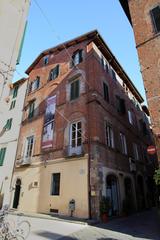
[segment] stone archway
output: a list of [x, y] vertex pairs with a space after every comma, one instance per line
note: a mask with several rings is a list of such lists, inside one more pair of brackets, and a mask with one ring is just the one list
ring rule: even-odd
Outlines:
[[116, 176], [111, 174], [106, 177], [106, 196], [109, 197], [111, 203], [111, 207], [109, 213], [110, 216], [117, 216], [119, 213], [119, 191], [118, 180]]

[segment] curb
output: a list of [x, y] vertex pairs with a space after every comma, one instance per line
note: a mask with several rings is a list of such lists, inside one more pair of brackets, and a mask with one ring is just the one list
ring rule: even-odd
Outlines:
[[65, 217], [63, 218], [57, 217], [47, 214], [37, 214], [39, 213], [35, 214], [37, 213], [31, 214], [33, 213], [18, 212], [14, 212], [16, 211], [12, 212], [12, 211], [8, 213], [11, 215], [16, 215], [28, 217], [35, 218], [50, 220], [61, 221], [71, 223], [77, 224], [88, 225], [93, 225], [91, 224], [90, 224], [90, 220], [87, 220], [81, 221], [77, 219], [66, 219]]

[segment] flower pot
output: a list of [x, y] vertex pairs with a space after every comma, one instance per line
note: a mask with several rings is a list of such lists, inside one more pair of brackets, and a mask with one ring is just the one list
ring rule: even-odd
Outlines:
[[108, 221], [108, 214], [107, 213], [103, 213], [102, 215], [101, 213], [101, 219], [103, 223], [107, 223]]

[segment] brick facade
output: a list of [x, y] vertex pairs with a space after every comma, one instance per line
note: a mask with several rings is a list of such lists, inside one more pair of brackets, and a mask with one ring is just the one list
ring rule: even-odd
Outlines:
[[[71, 184], [76, 194], [82, 189], [82, 200], [76, 198], [77, 208], [75, 216], [79, 217], [99, 217], [99, 205], [102, 195], [106, 195], [106, 187], [107, 176], [114, 175], [116, 180], [118, 198], [116, 210], [112, 209], [111, 212], [117, 215], [122, 213], [122, 207], [125, 196], [124, 179], [129, 178], [131, 182], [135, 208], [141, 207], [137, 198], [137, 178], [141, 176], [144, 194], [145, 205], [148, 206], [147, 197], [148, 188], [147, 190], [146, 180], [151, 176], [152, 172], [148, 172], [148, 167], [154, 165], [154, 161], [147, 156], [146, 149], [153, 141], [146, 114], [141, 109], [142, 98], [126, 74], [112, 54], [97, 31], [95, 31], [54, 48], [44, 51], [27, 70], [29, 77], [29, 86], [34, 79], [38, 76], [40, 77], [40, 86], [37, 90], [26, 95], [25, 104], [17, 154], [17, 161], [13, 181], [14, 185], [17, 178], [22, 179], [24, 196], [20, 196], [20, 205], [22, 210], [26, 207], [30, 208], [25, 201], [25, 192], [27, 192], [28, 180], [25, 181], [25, 173], [28, 177], [34, 167], [34, 172], [31, 177], [36, 176], [35, 170], [39, 168], [39, 172], [44, 171], [48, 168], [50, 173], [55, 169], [62, 172], [62, 176], [68, 173], [72, 180], [72, 184], [69, 182], [66, 188]], [[45, 108], [45, 102], [48, 97], [56, 94], [56, 106], [54, 127], [53, 142], [52, 148], [42, 149], [42, 138]], [[52, 197], [43, 204], [37, 195], [41, 196], [46, 184], [50, 186], [50, 182], [41, 176], [36, 181], [40, 178], [39, 183], [39, 189], [35, 195], [37, 200], [37, 205], [32, 207], [32, 211], [49, 212], [50, 209], [48, 201], [53, 201], [50, 205], [54, 205], [54, 208], [58, 209], [60, 214], [67, 214], [68, 200]], [[68, 149], [70, 149], [70, 124], [81, 120], [82, 142], [82, 149], [80, 153], [68, 155]], [[34, 146], [31, 161], [28, 165], [23, 165], [23, 160], [25, 140], [27, 136], [35, 135]], [[71, 83], [78, 78], [80, 82], [79, 97], [74, 100], [70, 100]], [[83, 50], [82, 58], [84, 60], [70, 69], [71, 57], [77, 50]], [[114, 143], [113, 148], [107, 146], [106, 135], [106, 122], [113, 129]], [[60, 67], [60, 71], [58, 77], [52, 81], [48, 81], [50, 70], [54, 68], [58, 63]], [[123, 155], [120, 139], [120, 132], [126, 136], [127, 153]], [[123, 113], [117, 112], [117, 96], [125, 102], [125, 108]], [[33, 100], [35, 104], [34, 116], [28, 120], [28, 109], [29, 105]], [[107, 84], [109, 96], [107, 101], [104, 99], [103, 84]], [[138, 158], [136, 161], [133, 151], [133, 143], [137, 144]], [[134, 120], [133, 124], [130, 123], [128, 117], [128, 110], [132, 111]], [[107, 71], [102, 64], [102, 55], [109, 66]], [[63, 194], [64, 187], [67, 183], [67, 179], [60, 187], [64, 198], [67, 196]], [[75, 175], [71, 172], [67, 172], [67, 164], [74, 169]], [[49, 60], [48, 64], [44, 66], [44, 56], [48, 56]], [[77, 182], [81, 175], [84, 186]], [[78, 162], [82, 167], [78, 170]], [[62, 202], [58, 205], [57, 199]], [[47, 176], [45, 172], [41, 175]], [[45, 186], [41, 188], [40, 183]], [[80, 176], [76, 174], [79, 171]]]

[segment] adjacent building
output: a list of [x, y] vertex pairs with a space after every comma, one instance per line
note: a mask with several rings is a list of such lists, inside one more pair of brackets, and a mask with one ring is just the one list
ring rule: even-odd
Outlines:
[[124, 1], [120, 0], [120, 2], [132, 26], [135, 35], [136, 47], [138, 52], [142, 75], [146, 92], [147, 100], [149, 108], [151, 118], [152, 126], [155, 137], [157, 148], [158, 159], [160, 162], [160, 112], [159, 108], [160, 102], [160, 97], [159, 93], [160, 85], [160, 51], [160, 2], [157, 0], [150, 0], [142, 1], [144, 0], [136, 1], [132, 0], [128, 1]]
[[[5, 112], [4, 110], [3, 112], [3, 116], [1, 112], [0, 116], [0, 191], [1, 201], [0, 205], [5, 204], [10, 204], [11, 190], [11, 182], [14, 165], [19, 134], [22, 117], [23, 105], [27, 87], [27, 79], [20, 79], [20, 80], [16, 82], [12, 85], [6, 86], [5, 91], [3, 91], [3, 95], [1, 96], [5, 98], [4, 105]], [[6, 99], [5, 96], [7, 95], [8, 96]]]
[[139, 210], [149, 206], [153, 200], [152, 175], [154, 167], [154, 160], [148, 157], [146, 152], [147, 146], [153, 143], [152, 135], [146, 114], [142, 109], [143, 98], [142, 97], [97, 31], [93, 31], [44, 51], [40, 54], [26, 71], [29, 76], [27, 93], [25, 98], [21, 128], [12, 183], [12, 190], [11, 207], [24, 211], [47, 213], [56, 213], [64, 215], [73, 215], [80, 218], [99, 217], [99, 206], [102, 196], [108, 196], [111, 203], [110, 216], [120, 215], [123, 211], [123, 203], [127, 197], [132, 203], [133, 208]]

